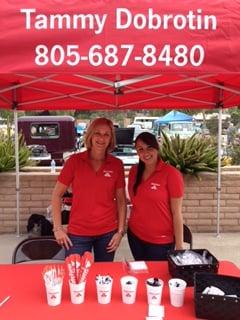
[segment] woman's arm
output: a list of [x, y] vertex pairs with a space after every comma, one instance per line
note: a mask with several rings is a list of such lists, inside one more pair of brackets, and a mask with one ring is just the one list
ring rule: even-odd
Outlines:
[[59, 182], [57, 182], [54, 188], [52, 195], [52, 199], [51, 203], [52, 205], [53, 223], [53, 227], [54, 235], [58, 243], [65, 246], [68, 250], [72, 244], [65, 231], [62, 226], [61, 207], [62, 209], [62, 197], [64, 193], [67, 189], [68, 187], [65, 185]]
[[107, 248], [108, 252], [111, 252], [116, 250], [119, 245], [121, 240], [123, 236], [125, 231], [126, 217], [126, 196], [124, 187], [116, 190], [116, 196], [118, 215], [118, 230], [116, 234], [114, 234], [114, 235], [109, 243]]
[[175, 249], [178, 250], [182, 250], [183, 248], [183, 226], [182, 207], [182, 202], [183, 198], [182, 197], [180, 198], [171, 198], [170, 201], [171, 210], [173, 218], [174, 235], [175, 239]]
[[127, 205], [125, 189], [117, 189], [116, 196], [117, 205], [118, 213], [118, 232], [123, 234], [125, 230], [126, 219], [126, 215]]

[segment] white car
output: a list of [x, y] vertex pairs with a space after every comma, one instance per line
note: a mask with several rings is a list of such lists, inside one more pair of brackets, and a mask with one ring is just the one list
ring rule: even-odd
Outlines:
[[133, 140], [135, 140], [137, 136], [143, 132], [148, 132], [152, 133], [153, 132], [149, 129], [145, 128], [143, 124], [139, 122], [140, 123], [134, 122], [136, 123], [133, 123], [127, 126], [127, 128], [134, 128], [134, 135]]

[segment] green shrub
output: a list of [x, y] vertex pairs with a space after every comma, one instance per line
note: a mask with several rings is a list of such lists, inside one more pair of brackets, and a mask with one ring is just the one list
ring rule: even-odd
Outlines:
[[197, 177], [199, 172], [217, 172], [218, 161], [217, 148], [212, 143], [211, 138], [203, 137], [197, 134], [195, 134], [189, 138], [185, 139], [180, 139], [179, 135], [169, 138], [163, 131], [163, 138], [160, 147], [160, 154], [162, 159], [166, 162], [172, 165], [178, 169], [183, 173], [193, 175]]
[[231, 160], [231, 165], [240, 165], [240, 146], [234, 145], [232, 145], [227, 148], [227, 153], [229, 157], [230, 157], [232, 161]]
[[[12, 136], [10, 127], [8, 125], [7, 132], [0, 131], [0, 172], [10, 171], [15, 169], [15, 144], [13, 136]], [[31, 154], [31, 152], [26, 146], [24, 138], [22, 134], [18, 134], [19, 148], [19, 167], [21, 168], [28, 165], [32, 165], [34, 163], [28, 159]]]

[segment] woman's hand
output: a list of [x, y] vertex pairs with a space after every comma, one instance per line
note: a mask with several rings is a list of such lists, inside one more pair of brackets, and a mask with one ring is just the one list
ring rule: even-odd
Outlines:
[[61, 228], [61, 229], [54, 231], [54, 234], [55, 238], [59, 245], [63, 246], [67, 249], [69, 249], [72, 244], [72, 243], [65, 230]]
[[183, 248], [184, 250], [183, 245], [175, 245], [175, 250], [183, 250]]
[[123, 236], [121, 232], [116, 232], [113, 236], [109, 243], [107, 247], [107, 252], [111, 252], [116, 251], [116, 250], [118, 247], [121, 241]]

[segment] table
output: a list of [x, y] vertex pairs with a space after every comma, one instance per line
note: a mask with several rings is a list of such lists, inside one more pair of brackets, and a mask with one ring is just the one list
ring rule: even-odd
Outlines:
[[[170, 305], [169, 298], [168, 286], [167, 282], [170, 277], [168, 270], [167, 262], [147, 262], [149, 272], [135, 275], [139, 278], [136, 303], [132, 305], [124, 305], [121, 300], [120, 277], [127, 274], [121, 261], [111, 263], [94, 263], [89, 273], [87, 280], [85, 302], [80, 305], [73, 305], [70, 301], [70, 297], [68, 285], [67, 276], [65, 276], [63, 288], [62, 299], [61, 305], [54, 307], [47, 306], [45, 289], [42, 277], [43, 264], [36, 264], [0, 265], [0, 301], [5, 297], [9, 295], [11, 296], [10, 300], [0, 308], [0, 320], [65, 320], [69, 319], [74, 320], [84, 319], [95, 320], [118, 320], [122, 319], [131, 320], [144, 320], [147, 313], [147, 307], [145, 280], [149, 277], [158, 277], [164, 280], [164, 286], [162, 299], [162, 303], [165, 307], [165, 320], [183, 319], [186, 320], [195, 319], [194, 303], [193, 296], [193, 287], [187, 287], [184, 306], [180, 308], [175, 308]], [[113, 278], [113, 285], [112, 300], [110, 304], [106, 305], [101, 305], [97, 303], [95, 283], [95, 276], [98, 274], [110, 274]], [[232, 263], [227, 261], [220, 261], [219, 274], [223, 274], [235, 276], [240, 276], [240, 269]]]

